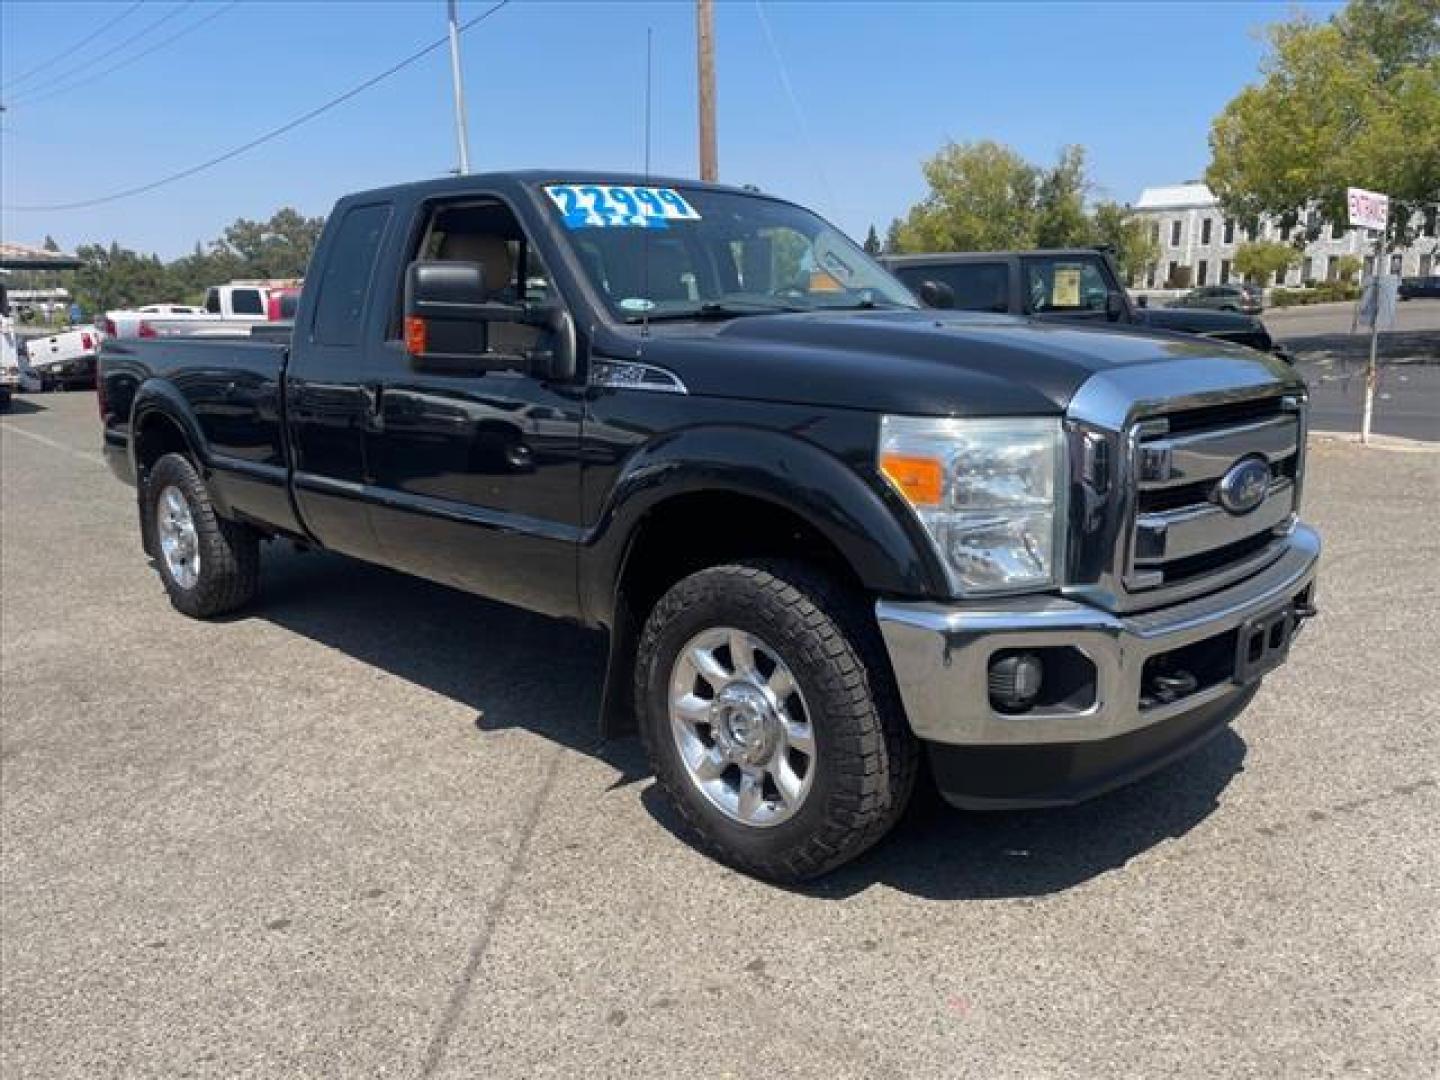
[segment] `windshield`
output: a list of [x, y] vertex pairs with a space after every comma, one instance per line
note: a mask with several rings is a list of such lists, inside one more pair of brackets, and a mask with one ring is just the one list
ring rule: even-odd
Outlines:
[[776, 312], [918, 306], [911, 294], [849, 239], [814, 214], [793, 205], [743, 193], [641, 186], [554, 184], [543, 189], [564, 226], [584, 271], [618, 317], [634, 322], [649, 319], [731, 316]]

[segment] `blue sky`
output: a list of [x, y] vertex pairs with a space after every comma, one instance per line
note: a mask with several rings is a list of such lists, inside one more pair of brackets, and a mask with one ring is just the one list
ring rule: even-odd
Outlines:
[[[1085, 145], [1098, 196], [1132, 201], [1144, 186], [1198, 178], [1206, 165], [1208, 123], [1234, 93], [1257, 75], [1262, 27], [1297, 8], [1289, 3], [765, 3], [762, 9], [800, 110], [798, 116], [753, 0], [721, 1], [716, 8], [720, 178], [760, 187], [810, 205], [859, 238], [872, 221], [880, 230], [925, 192], [918, 163], [948, 140], [1002, 140], [1034, 161], [1049, 161], [1064, 143]], [[149, 0], [80, 52], [26, 79], [19, 76], [122, 12], [129, 3], [6, 1], [0, 5], [0, 84], [19, 80], [0, 92], [0, 203], [26, 205], [83, 200], [144, 183], [228, 150], [344, 91], [444, 33], [444, 0], [393, 2], [243, 2], [220, 12], [210, 0]], [[462, 38], [473, 170], [544, 165], [639, 169], [642, 161], [645, 30], [653, 29], [655, 62], [654, 171], [689, 176], [697, 172], [693, 3], [570, 3], [516, 0]], [[0, 213], [0, 236], [31, 243], [50, 233], [65, 246], [111, 240], [170, 258], [217, 234], [235, 217], [260, 217], [285, 204], [320, 214], [344, 191], [446, 173], [456, 162], [447, 55], [445, 49], [290, 134], [208, 172], [151, 193], [88, 210]], [[213, 14], [214, 18], [172, 44], [71, 92], [62, 90]], [[461, 0], [462, 20], [486, 10], [483, 0]], [[1322, 18], [1337, 4], [1302, 5]], [[136, 33], [140, 40], [104, 56]]]

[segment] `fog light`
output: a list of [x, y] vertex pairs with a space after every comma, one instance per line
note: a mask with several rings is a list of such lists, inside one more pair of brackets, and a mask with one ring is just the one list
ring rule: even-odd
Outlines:
[[1032, 653], [1012, 653], [997, 654], [992, 660], [988, 672], [989, 695], [993, 707], [1002, 712], [1021, 712], [1031, 707], [1040, 693], [1044, 674], [1044, 666], [1040, 658]]

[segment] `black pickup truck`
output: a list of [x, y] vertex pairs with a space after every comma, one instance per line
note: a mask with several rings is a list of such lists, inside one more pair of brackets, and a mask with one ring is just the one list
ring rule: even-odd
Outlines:
[[755, 192], [686, 181], [563, 172], [524, 172], [447, 179], [354, 194], [336, 205], [312, 262], [290, 340], [160, 339], [107, 341], [102, 357], [103, 446], [114, 472], [137, 488], [141, 537], [176, 608], [211, 617], [252, 602], [266, 537], [333, 550], [607, 632], [610, 646], [602, 730], [617, 735], [638, 726], [658, 780], [704, 848], [752, 873], [786, 881], [815, 875], [856, 856], [896, 822], [923, 767], [950, 802], [967, 807], [1051, 806], [1087, 798], [1182, 756], [1240, 713], [1310, 612], [1320, 541], [1297, 520], [1305, 454], [1305, 387], [1286, 365], [1260, 353], [1204, 340], [920, 308], [912, 294], [839, 232], [805, 209]]
[[1047, 249], [1009, 252], [966, 252], [887, 256], [880, 260], [932, 307], [1021, 315], [1038, 320], [1097, 322], [1203, 336], [1276, 354], [1287, 361], [1291, 358], [1272, 339], [1260, 318], [1251, 314], [1194, 307], [1151, 308], [1132, 301], [1107, 253], [1098, 249]]

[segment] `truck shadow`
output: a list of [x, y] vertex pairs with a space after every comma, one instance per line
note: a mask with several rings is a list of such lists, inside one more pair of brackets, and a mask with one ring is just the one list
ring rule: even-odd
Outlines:
[[1064, 891], [1121, 866], [1158, 845], [1188, 834], [1217, 808], [1220, 794], [1243, 767], [1247, 746], [1233, 728], [1227, 728], [1193, 754], [1143, 780], [1080, 805], [1053, 809], [980, 813], [955, 810], [927, 790], [889, 838], [855, 862], [800, 891], [819, 897], [846, 897], [878, 883], [924, 898], [957, 900], [1036, 897]]
[[482, 732], [520, 727], [609, 763], [620, 773], [616, 786], [642, 779], [649, 773], [635, 740], [606, 743], [599, 738], [597, 719], [605, 668], [605, 642], [599, 634], [370, 564], [330, 554], [302, 554], [276, 543], [264, 548], [261, 597], [243, 617], [259, 617], [473, 709], [475, 726]]
[[[643, 781], [650, 774], [638, 739], [601, 740], [597, 722], [605, 663], [604, 641], [598, 634], [382, 568], [328, 554], [299, 554], [279, 545], [266, 546], [262, 597], [247, 617], [259, 617], [473, 709], [480, 732], [519, 727], [602, 761], [616, 771], [611, 789]], [[1193, 755], [1136, 784], [1077, 807], [1041, 811], [966, 813], [946, 807], [933, 793], [922, 790], [912, 810], [889, 837], [857, 861], [796, 892], [819, 899], [848, 897], [878, 884], [932, 899], [978, 899], [1037, 896], [1063, 891], [1120, 866], [1157, 845], [1188, 833], [1215, 809], [1222, 791], [1243, 766], [1246, 744], [1228, 728]], [[684, 842], [684, 826], [653, 784], [641, 793], [642, 804], [660, 826]]]

